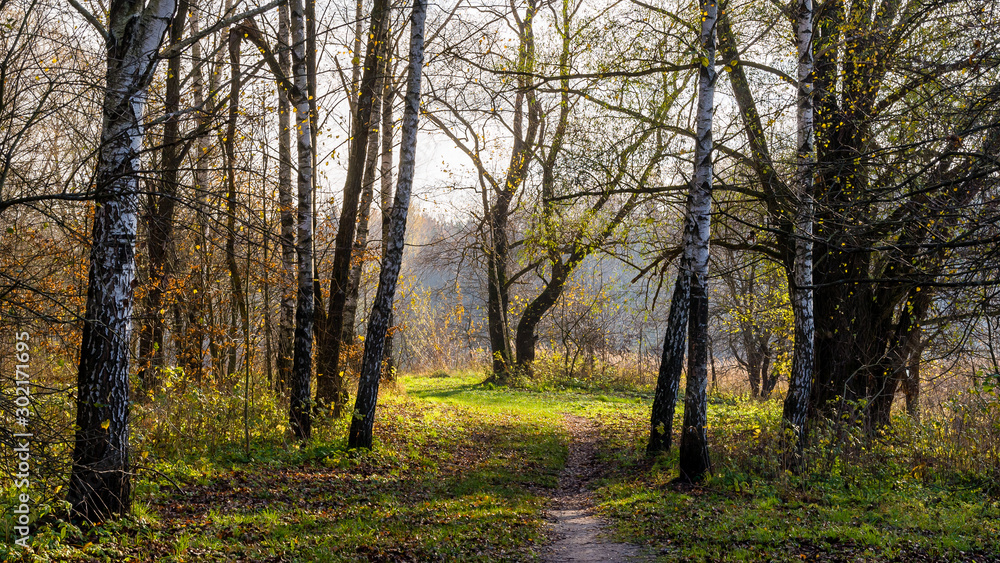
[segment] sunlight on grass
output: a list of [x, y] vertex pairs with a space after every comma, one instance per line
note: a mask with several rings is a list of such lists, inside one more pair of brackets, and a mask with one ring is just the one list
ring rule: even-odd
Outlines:
[[[947, 466], [915, 472], [911, 456], [922, 456], [917, 437], [906, 423], [872, 441], [855, 435], [821, 441], [809, 451], [808, 469], [797, 476], [781, 468], [776, 431], [782, 405], [777, 401], [754, 401], [732, 397], [717, 397], [709, 403], [710, 438], [714, 472], [698, 487], [685, 487], [671, 483], [677, 475], [676, 450], [652, 460], [644, 455], [646, 412], [622, 412], [620, 419], [603, 418], [601, 458], [619, 468], [597, 491], [600, 511], [613, 521], [619, 538], [654, 545], [666, 561], [766, 561], [785, 562], [809, 560], [910, 561], [918, 560], [995, 561], [1000, 547], [995, 531], [1000, 523], [1000, 500], [987, 492], [994, 486], [988, 476], [950, 473]], [[955, 487], [955, 478], [965, 479], [965, 485]]]

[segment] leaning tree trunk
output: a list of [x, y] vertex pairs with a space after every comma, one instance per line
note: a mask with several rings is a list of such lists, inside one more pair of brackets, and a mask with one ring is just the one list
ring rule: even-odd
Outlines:
[[813, 55], [812, 51], [813, 21], [813, 0], [799, 0], [796, 29], [798, 57], [797, 164], [795, 183], [797, 198], [795, 216], [795, 256], [793, 266], [792, 306], [794, 315], [795, 337], [789, 387], [784, 403], [783, 420], [794, 436], [787, 445], [785, 455], [800, 460], [806, 434], [806, 425], [814, 366], [814, 318], [812, 269], [813, 180], [815, 156], [813, 110]]
[[291, 93], [296, 112], [296, 130], [298, 137], [298, 175], [297, 179], [298, 199], [298, 236], [296, 242], [298, 266], [298, 284], [292, 380], [290, 387], [290, 426], [295, 437], [301, 440], [309, 439], [311, 432], [311, 404], [312, 352], [314, 316], [313, 267], [312, 241], [313, 231], [312, 186], [312, 155], [311, 112], [308, 98], [309, 84], [305, 34], [306, 26], [302, 0], [290, 0], [292, 42], [293, 83], [294, 89]]
[[[649, 454], [669, 451], [672, 445], [673, 422], [685, 352], [690, 296], [690, 266], [682, 259], [672, 296], [660, 365], [651, 413], [651, 422], [650, 438], [646, 448]], [[689, 231], [685, 225], [685, 233]]]
[[384, 352], [384, 346], [403, 254], [407, 216], [414, 172], [420, 97], [421, 70], [423, 65], [424, 31], [427, 4], [426, 0], [415, 0], [411, 17], [411, 36], [408, 80], [404, 111], [399, 177], [393, 208], [387, 255], [380, 274], [380, 279], [368, 326], [357, 398], [349, 436], [348, 448], [371, 448], [376, 402]]
[[[178, 173], [182, 159], [181, 142], [179, 134], [180, 80], [180, 52], [169, 58], [165, 87], [163, 139], [159, 193], [150, 195], [150, 206], [147, 219], [147, 243], [149, 266], [150, 288], [145, 299], [144, 316], [139, 342], [140, 369], [139, 380], [143, 388], [138, 398], [145, 398], [155, 387], [158, 369], [163, 367], [164, 345], [163, 296], [168, 290], [168, 285], [174, 269], [174, 261], [172, 257], [174, 210], [177, 193]], [[181, 41], [188, 9], [188, 1], [180, 0], [169, 31], [171, 45]]]
[[712, 161], [713, 138], [712, 133], [712, 120], [714, 111], [715, 61], [715, 42], [714, 35], [718, 12], [716, 0], [701, 0], [701, 31], [699, 41], [701, 47], [696, 132], [695, 169], [689, 196], [689, 220], [684, 250], [691, 265], [690, 282], [690, 307], [688, 327], [688, 368], [687, 372], [684, 416], [679, 455], [680, 479], [691, 482], [700, 480], [710, 468], [707, 435], [707, 388], [708, 336], [707, 332], [708, 314], [708, 290], [707, 286], [713, 170]]
[[376, 86], [381, 64], [379, 60], [386, 49], [389, 33], [389, 0], [375, 0], [371, 15], [371, 32], [367, 43], [364, 67], [359, 93], [357, 108], [352, 124], [352, 137], [341, 213], [336, 239], [329, 295], [329, 305], [324, 325], [318, 334], [317, 381], [316, 402], [322, 406], [332, 406], [334, 416], [339, 416], [347, 400], [347, 395], [340, 366], [341, 338], [356, 225], [359, 202], [362, 186], [373, 106], [378, 93]]
[[[379, 129], [381, 118], [381, 95], [372, 102], [371, 121], [372, 125], [368, 137], [368, 145], [363, 175], [364, 179], [359, 205], [356, 235], [352, 251], [351, 267], [348, 277], [348, 286], [343, 315], [341, 341], [353, 344], [355, 335], [355, 326], [362, 274], [364, 266], [370, 225], [371, 206], [373, 201], [375, 180], [379, 158]], [[380, 63], [380, 73], [376, 80], [375, 93], [381, 93], [385, 76], [388, 71], [386, 67], [386, 56]], [[383, 52], [389, 52], [387, 47]]]
[[129, 377], [131, 329], [135, 275], [135, 251], [140, 157], [143, 135], [142, 122], [148, 87], [156, 68], [158, 53], [177, 3], [173, 0], [154, 0], [147, 6], [140, 0], [114, 2], [108, 14], [106, 83], [102, 112], [102, 134], [96, 170], [96, 205], [93, 224], [87, 301], [79, 363], [76, 429], [72, 471], [67, 497], [76, 516], [93, 522], [127, 513], [130, 507], [129, 428]]
[[[639, 201], [637, 195], [633, 194], [622, 206], [611, 220], [589, 241], [584, 240], [584, 234], [582, 230], [573, 241], [568, 257], [564, 262], [560, 256], [551, 257], [551, 277], [539, 294], [527, 304], [518, 322], [515, 337], [516, 366], [524, 373], [529, 374], [535, 358], [536, 329], [550, 309], [555, 306], [563, 292], [567, 281], [578, 266], [610, 237]], [[610, 195], [605, 195], [591, 208], [595, 212], [603, 208], [606, 202], [610, 199]]]

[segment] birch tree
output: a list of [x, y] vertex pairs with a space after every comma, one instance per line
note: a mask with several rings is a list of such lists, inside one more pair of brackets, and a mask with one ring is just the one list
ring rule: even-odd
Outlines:
[[143, 136], [143, 118], [147, 93], [159, 59], [158, 52], [176, 7], [176, 0], [153, 0], [147, 5], [141, 0], [127, 0], [110, 4], [106, 30], [95, 18], [92, 23], [106, 40], [107, 55], [106, 86], [102, 109], [101, 141], [95, 175], [95, 212], [93, 220], [88, 290], [79, 365], [76, 429], [72, 471], [67, 497], [76, 516], [92, 522], [129, 512], [131, 487], [129, 452], [130, 348], [133, 302], [140, 154]]
[[814, 321], [812, 279], [813, 168], [814, 164], [813, 85], [812, 81], [813, 65], [812, 41], [813, 29], [813, 0], [799, 0], [797, 9], [796, 36], [798, 58], [797, 131], [796, 172], [794, 181], [797, 198], [794, 223], [795, 254], [793, 268], [792, 306], [794, 313], [795, 337], [791, 372], [788, 391], [784, 402], [783, 419], [793, 433], [793, 443], [797, 452], [803, 448], [814, 363]]
[[708, 271], [713, 172], [713, 140], [712, 127], [714, 110], [715, 66], [715, 30], [718, 14], [717, 0], [700, 0], [699, 75], [696, 121], [695, 167], [688, 200], [688, 219], [685, 224], [684, 241], [684, 261], [688, 264], [690, 284], [688, 330], [688, 366], [686, 378], [685, 405], [679, 456], [680, 478], [687, 481], [699, 481], [710, 468], [707, 437], [708, 321]]
[[298, 263], [298, 283], [292, 381], [290, 388], [290, 426], [297, 439], [309, 439], [311, 432], [311, 396], [314, 295], [313, 289], [314, 273], [312, 241], [313, 235], [313, 213], [312, 198], [313, 154], [311, 111], [308, 97], [309, 87], [309, 77], [306, 47], [306, 23], [302, 0], [289, 0], [292, 40], [291, 55], [294, 87], [290, 92], [296, 115], [297, 153], [297, 183], [298, 199], [296, 252]]
[[411, 32], [407, 85], [404, 108], [398, 180], [388, 235], [387, 252], [380, 275], [379, 283], [368, 324], [357, 398], [351, 424], [348, 444], [349, 448], [371, 448], [376, 403], [384, 353], [384, 347], [403, 255], [407, 216], [410, 200], [415, 165], [418, 122], [420, 106], [421, 73], [424, 53], [424, 28], [427, 4], [426, 0], [415, 0], [410, 20]]
[[143, 122], [148, 89], [160, 59], [170, 57], [198, 41], [201, 37], [244, 18], [274, 7], [277, 1], [219, 22], [199, 34], [159, 51], [177, 7], [175, 0], [126, 0], [109, 5], [106, 28], [79, 4], [74, 5], [105, 41], [107, 59], [100, 145], [95, 172], [94, 207], [87, 298], [79, 363], [76, 426], [72, 468], [67, 497], [76, 516], [92, 522], [127, 513], [131, 502], [131, 470], [129, 461], [130, 345], [136, 275], [135, 251], [141, 151], [144, 133]]

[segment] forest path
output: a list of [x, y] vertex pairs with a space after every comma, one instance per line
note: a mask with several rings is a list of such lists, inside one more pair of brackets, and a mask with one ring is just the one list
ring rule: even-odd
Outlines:
[[595, 453], [599, 433], [597, 426], [587, 418], [566, 414], [563, 418], [572, 438], [569, 449], [567, 462], [559, 477], [558, 486], [553, 495], [553, 506], [548, 512], [548, 519], [554, 541], [543, 554], [543, 560], [547, 563], [618, 563], [651, 561], [634, 544], [610, 542], [605, 536], [605, 526], [596, 514], [592, 498], [587, 486], [600, 473]]

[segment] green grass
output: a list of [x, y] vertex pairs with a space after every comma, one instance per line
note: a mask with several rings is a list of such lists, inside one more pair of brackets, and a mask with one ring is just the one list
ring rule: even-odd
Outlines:
[[512, 413], [524, 417], [547, 421], [560, 428], [563, 413], [597, 417], [612, 416], [616, 413], [625, 412], [636, 414], [647, 411], [652, 398], [652, 393], [626, 392], [611, 392], [595, 394], [577, 390], [538, 390], [498, 387], [480, 384], [486, 378], [479, 372], [459, 372], [447, 377], [404, 377], [402, 381], [409, 396], [443, 404], [464, 406], [499, 413]]
[[774, 561], [861, 561], [870, 562], [949, 561], [1000, 561], [1000, 499], [989, 493], [995, 486], [986, 475], [960, 478], [946, 469], [913, 465], [922, 447], [910, 437], [892, 434], [875, 441], [860, 440], [856, 447], [829, 440], [809, 449], [807, 469], [796, 475], [781, 467], [773, 430], [780, 416], [780, 402], [765, 403], [718, 398], [709, 405], [710, 438], [714, 472], [699, 486], [684, 486], [672, 482], [678, 475], [676, 449], [651, 461], [641, 452], [645, 442], [645, 413], [628, 413], [602, 426], [602, 458], [617, 469], [598, 487], [599, 510], [614, 522], [618, 538], [648, 545], [665, 561], [704, 562]]
[[467, 372], [403, 377], [396, 391], [383, 393], [377, 417], [375, 450], [368, 452], [346, 452], [346, 421], [319, 420], [313, 441], [301, 447], [281, 440], [278, 432], [254, 441], [248, 456], [237, 440], [208, 450], [180, 447], [172, 437], [150, 447], [150, 467], [137, 478], [133, 517], [84, 531], [60, 519], [66, 507], [55, 507], [36, 532], [33, 555], [0, 545], [0, 561], [330, 561], [537, 561], [545, 540], [544, 509], [566, 457], [568, 439], [563, 412], [596, 420], [601, 434], [598, 456], [604, 475], [595, 485], [598, 508], [611, 522], [617, 539], [646, 545], [662, 561], [1000, 561], [1000, 498], [988, 467], [956, 465], [962, 456], [924, 427], [900, 421], [896, 430], [874, 440], [831, 428], [809, 449], [806, 470], [796, 475], [782, 468], [775, 434], [781, 406], [779, 401], [762, 402], [715, 394], [708, 405], [714, 472], [696, 487], [675, 485], [676, 451], [650, 460], [644, 453], [651, 395], [647, 392], [505, 389], [482, 385], [483, 374]]
[[[538, 402], [483, 405], [500, 392], [485, 390], [486, 399], [472, 389], [460, 396], [420, 398], [431, 386], [423, 380], [406, 378], [403, 385], [415, 388], [413, 395], [387, 394], [382, 397], [377, 420], [374, 452], [347, 452], [345, 420], [323, 422], [335, 428], [317, 430], [326, 438], [301, 447], [272, 442], [255, 443], [248, 458], [237, 443], [210, 458], [203, 456], [161, 461], [136, 484], [135, 517], [87, 531], [62, 521], [52, 521], [34, 540], [39, 556], [21, 555], [21, 560], [116, 561], [414, 561], [513, 561], [538, 559], [538, 545], [544, 544], [544, 509], [547, 489], [555, 486], [558, 471], [565, 462], [567, 436], [555, 414], [546, 413]], [[471, 385], [473, 380], [447, 378], [441, 392], [446, 395], [454, 384]], [[0, 560], [17, 560], [15, 551], [0, 547]]]

